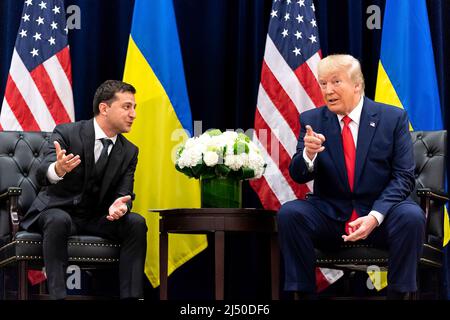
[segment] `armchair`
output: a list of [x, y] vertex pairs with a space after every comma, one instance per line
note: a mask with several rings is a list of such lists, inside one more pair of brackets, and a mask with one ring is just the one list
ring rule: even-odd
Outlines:
[[[27, 276], [29, 268], [43, 268], [42, 249], [42, 239], [41, 234], [22, 231], [18, 228], [21, 218], [27, 211], [39, 191], [39, 186], [35, 177], [36, 171], [42, 160], [43, 150], [50, 138], [51, 133], [45, 132], [33, 132], [1, 131], [0, 136], [0, 271], [3, 285], [2, 292], [5, 299], [10, 295], [6, 292], [5, 273], [7, 268], [17, 272], [16, 298], [22, 300], [33, 298], [45, 298], [45, 294], [37, 297], [30, 294]], [[77, 235], [69, 238], [68, 246], [69, 262], [77, 265], [84, 270], [106, 267], [118, 267], [120, 245], [100, 237], [84, 235]]]
[[[434, 275], [438, 275], [443, 262], [443, 245], [444, 205], [448, 201], [448, 197], [445, 193], [446, 131], [419, 131], [411, 132], [413, 143], [416, 166], [415, 170], [416, 186], [412, 197], [422, 208], [425, 213], [426, 221], [425, 241], [423, 245], [423, 252], [419, 264], [419, 292], [413, 298], [422, 298], [425, 292], [420, 291], [423, 287], [420, 278], [421, 271], [434, 271]], [[363, 244], [354, 243], [342, 245], [337, 251], [332, 251], [316, 248], [316, 265], [322, 267], [366, 271], [368, 267], [374, 265], [383, 270], [387, 270], [388, 260], [388, 251]]]

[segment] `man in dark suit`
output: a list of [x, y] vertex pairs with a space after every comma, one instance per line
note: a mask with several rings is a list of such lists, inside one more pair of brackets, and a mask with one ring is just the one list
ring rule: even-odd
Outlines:
[[54, 299], [64, 299], [66, 295], [66, 282], [65, 277], [68, 260], [67, 242], [70, 235], [82, 233], [101, 236], [119, 241], [121, 245], [119, 269], [121, 298], [141, 298], [143, 294], [144, 266], [146, 251], [146, 221], [136, 213], [130, 213], [133, 195], [134, 172], [137, 164], [138, 148], [127, 140], [121, 133], [129, 132], [136, 115], [135, 88], [129, 84], [120, 81], [108, 80], [97, 89], [94, 99], [94, 119], [56, 126], [37, 173], [37, 178], [42, 188], [20, 225], [25, 229], [31, 231], [37, 231], [43, 234], [43, 254], [50, 296]]
[[296, 200], [285, 203], [278, 212], [278, 223], [280, 244], [285, 263], [285, 290], [295, 292], [298, 297], [311, 298], [315, 297], [315, 257], [314, 246], [336, 245], [343, 241], [354, 241], [363, 240], [389, 249], [388, 298], [403, 299], [410, 292], [416, 291], [416, 272], [424, 235], [425, 217], [420, 207], [409, 198], [414, 186], [414, 160], [412, 142], [408, 128], [409, 124], [406, 112], [402, 109], [374, 102], [364, 96], [364, 80], [358, 60], [348, 55], [331, 55], [320, 61], [318, 67], [318, 79], [326, 106], [307, 111], [300, 115], [301, 130], [296, 151], [289, 168], [291, 177], [299, 184], [314, 180], [314, 193], [305, 200]]

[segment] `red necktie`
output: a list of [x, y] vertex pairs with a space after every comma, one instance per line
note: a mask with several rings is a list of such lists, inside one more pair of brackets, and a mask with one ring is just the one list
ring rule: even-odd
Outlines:
[[[355, 166], [356, 152], [354, 140], [350, 129], [349, 124], [352, 120], [346, 115], [342, 120], [344, 122], [344, 126], [342, 132], [343, 149], [344, 153], [345, 162], [350, 189], [353, 193], [354, 176], [355, 172]], [[345, 232], [349, 235], [349, 228], [348, 224], [358, 218], [357, 212], [353, 209], [350, 219], [346, 222], [345, 227]]]

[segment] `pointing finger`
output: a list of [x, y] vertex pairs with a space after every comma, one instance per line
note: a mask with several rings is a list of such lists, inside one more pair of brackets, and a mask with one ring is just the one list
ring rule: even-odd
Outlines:
[[322, 134], [316, 134], [316, 137], [320, 139], [322, 141], [320, 142], [325, 142], [326, 140], [324, 135]]

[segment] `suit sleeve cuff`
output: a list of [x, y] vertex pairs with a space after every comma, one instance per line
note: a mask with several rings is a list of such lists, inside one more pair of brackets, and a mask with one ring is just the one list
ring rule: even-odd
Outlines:
[[378, 227], [382, 223], [384, 219], [384, 214], [383, 216], [380, 212], [373, 210], [368, 214], [374, 216], [378, 222]]
[[317, 156], [317, 153], [312, 160], [310, 160], [306, 153], [306, 149], [303, 149], [303, 159], [304, 159], [307, 166], [308, 171], [311, 172], [314, 170], [314, 162]]
[[56, 173], [55, 168], [56, 163], [55, 162], [51, 164], [50, 164], [49, 168], [48, 166], [47, 174], [46, 176], [50, 183], [55, 184], [60, 181], [63, 180], [63, 177], [59, 177]]

